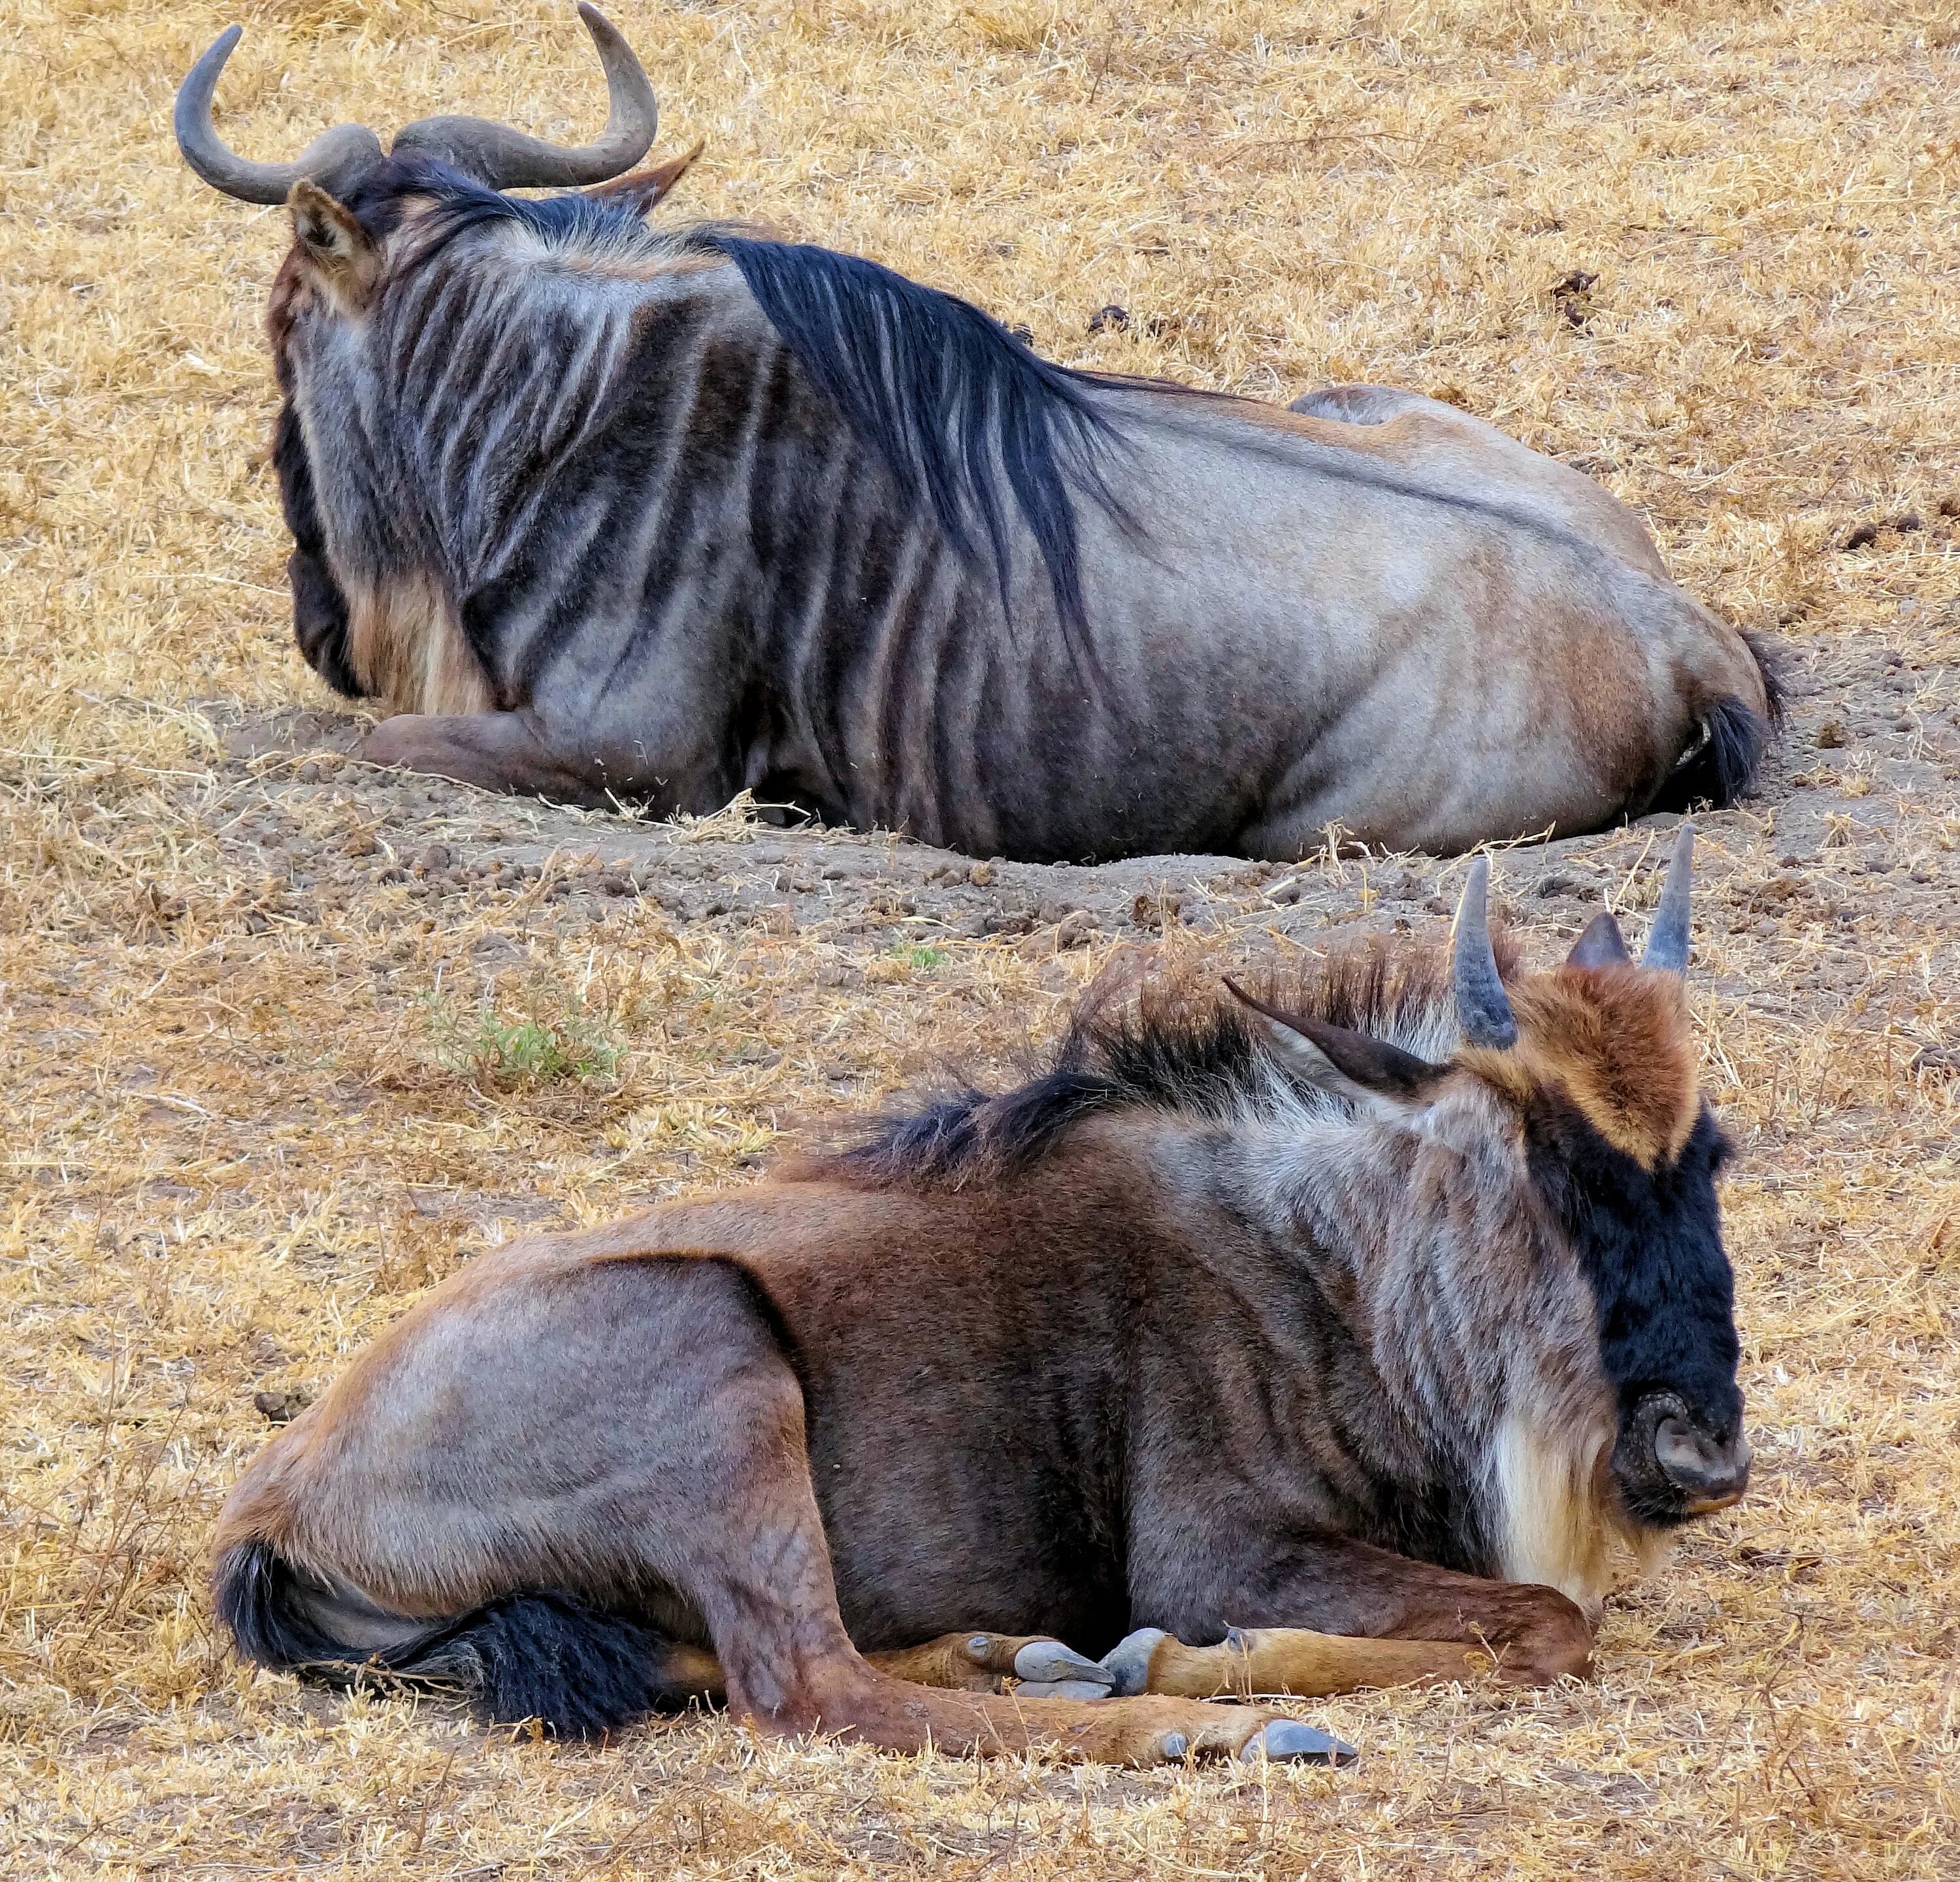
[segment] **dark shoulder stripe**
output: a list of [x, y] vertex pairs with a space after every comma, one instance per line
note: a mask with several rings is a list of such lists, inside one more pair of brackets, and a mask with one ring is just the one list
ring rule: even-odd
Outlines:
[[1086, 624], [1073, 486], [1128, 525], [1130, 521], [1104, 474], [1117, 429], [1091, 396], [1097, 381], [1039, 358], [978, 307], [864, 259], [813, 246], [769, 242], [710, 230], [699, 239], [729, 258], [809, 377], [880, 458], [908, 500], [930, 510], [945, 534], [964, 554], [991, 552], [1005, 600], [1010, 564], [1004, 483], [1044, 559], [1064, 631], [1077, 635]]

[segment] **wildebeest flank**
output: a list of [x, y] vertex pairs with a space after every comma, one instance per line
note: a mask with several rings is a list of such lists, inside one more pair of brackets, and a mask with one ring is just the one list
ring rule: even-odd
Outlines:
[[[466, 1686], [488, 1715], [597, 1731], [660, 1706], [711, 1694], [774, 1728], [838, 1730], [894, 1749], [1052, 1747], [1143, 1763], [1196, 1750], [1304, 1750], [1258, 1709], [1195, 1703], [1231, 1691], [1310, 1693], [1470, 1674], [1488, 1648], [1507, 1678], [1535, 1682], [1583, 1667], [1615, 1566], [1651, 1559], [1672, 1526], [1741, 1496], [1749, 1467], [1715, 1182], [1726, 1146], [1696, 1087], [1685, 996], [1686, 840], [1640, 966], [1603, 916], [1558, 969], [1522, 975], [1484, 927], [1479, 862], [1449, 950], [1376, 945], [1239, 999], [1179, 986], [1091, 998], [1049, 1071], [1011, 1092], [959, 1094], [763, 1186], [484, 1256], [415, 1308], [259, 1456], [228, 1503], [218, 1536], [218, 1606], [247, 1654], [345, 1680], [372, 1668]], [[1029, 1680], [1010, 1701], [984, 1690], [1010, 1672]]]
[[269, 326], [284, 393], [275, 455], [295, 545], [291, 577], [300, 644], [329, 682], [385, 706], [369, 755], [495, 787], [708, 812], [740, 792], [975, 852], [1039, 860], [1204, 850], [1294, 857], [1334, 823], [1372, 843], [1440, 850], [1739, 793], [1752, 778], [1773, 702], [1743, 638], [1672, 584], [1640, 524], [1596, 485], [1444, 405], [1376, 388], [1334, 388], [1292, 410], [1055, 367], [973, 307], [857, 259], [721, 228], [658, 234], [640, 219], [659, 187], [524, 200], [499, 192], [514, 183], [587, 182], [643, 154], [654, 130], [652, 92], [619, 37], [587, 7], [614, 89], [615, 121], [597, 145], [558, 155], [505, 127], [447, 118], [409, 126], [385, 158], [371, 132], [342, 126], [290, 165], [249, 165], [217, 142], [208, 111], [231, 35], [202, 59], [180, 94], [179, 136], [201, 175], [249, 200], [291, 199], [296, 240], [273, 288]]

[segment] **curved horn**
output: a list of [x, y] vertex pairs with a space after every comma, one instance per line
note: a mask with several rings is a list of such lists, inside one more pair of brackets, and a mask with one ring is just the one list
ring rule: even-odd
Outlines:
[[1684, 823], [1677, 837], [1658, 906], [1641, 960], [1642, 966], [1685, 974], [1688, 964], [1690, 944], [1690, 911], [1694, 831], [1692, 825]]
[[651, 149], [657, 128], [657, 101], [644, 71], [622, 35], [589, 0], [580, 0], [578, 9], [605, 70], [609, 97], [609, 119], [597, 141], [582, 147], [558, 147], [505, 125], [474, 117], [450, 116], [428, 118], [406, 126], [393, 140], [393, 154], [423, 154], [450, 164], [494, 189], [580, 186], [603, 183], [631, 169]]
[[321, 134], [290, 164], [262, 164], [240, 157], [219, 139], [211, 122], [211, 106], [218, 78], [243, 33], [236, 24], [225, 30], [197, 61], [177, 91], [173, 125], [181, 152], [188, 165], [208, 185], [237, 199], [265, 205], [283, 203], [294, 184], [303, 179], [314, 180], [335, 193], [342, 193], [358, 171], [382, 160], [383, 151], [375, 135], [359, 125], [344, 124]]
[[1519, 1036], [1515, 1017], [1499, 974], [1488, 926], [1487, 902], [1489, 867], [1488, 857], [1479, 856], [1472, 861], [1456, 918], [1452, 965], [1454, 987], [1464, 1041], [1470, 1045], [1503, 1049], [1515, 1044]]

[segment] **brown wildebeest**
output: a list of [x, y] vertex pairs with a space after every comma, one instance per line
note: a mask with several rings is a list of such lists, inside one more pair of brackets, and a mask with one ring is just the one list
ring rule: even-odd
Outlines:
[[[1485, 863], [1474, 863], [1451, 952], [1373, 946], [1253, 996], [1088, 1004], [1050, 1072], [1000, 1096], [966, 1092], [772, 1183], [484, 1255], [410, 1311], [256, 1459], [226, 1505], [218, 1539], [218, 1609], [249, 1656], [345, 1680], [367, 1666], [467, 1687], [485, 1714], [594, 1731], [702, 1694], [776, 1729], [835, 1731], [893, 1749], [1047, 1747], [1138, 1763], [1200, 1750], [1337, 1753], [1309, 1728], [1202, 1697], [1465, 1677], [1488, 1646], [1507, 1678], [1538, 1682], [1583, 1667], [1618, 1550], [1649, 1559], [1673, 1526], [1741, 1496], [1748, 1465], [1716, 1183], [1726, 1144], [1698, 1089], [1685, 992], [1688, 857], [1684, 835], [1641, 965], [1603, 914], [1554, 971], [1503, 974], [1482, 915]], [[982, 1690], [1010, 1672], [1034, 1681], [1009, 1696]]]
[[274, 453], [295, 549], [289, 566], [300, 645], [329, 684], [385, 706], [367, 755], [495, 788], [706, 813], [749, 787], [765, 800], [973, 852], [1048, 860], [1192, 850], [1296, 857], [1334, 822], [1371, 844], [1448, 852], [1554, 828], [1567, 835], [1651, 809], [1729, 802], [1751, 785], [1774, 707], [1769, 683], [1745, 638], [1674, 585], [1640, 523], [1596, 484], [1443, 404], [1374, 387], [1334, 388], [1292, 409], [1055, 366], [973, 307], [858, 259], [720, 227], [657, 234], [640, 215], [671, 176], [535, 201], [500, 193], [516, 185], [593, 184], [639, 161], [657, 122], [653, 91], [619, 35], [582, 5], [607, 68], [614, 114], [597, 144], [560, 152], [504, 126], [450, 116], [409, 125], [386, 157], [371, 132], [342, 126], [286, 164], [247, 162], [217, 139], [210, 103], [235, 27], [197, 62], [177, 100], [180, 145], [199, 176], [234, 197], [291, 205], [296, 240], [274, 283], [267, 322], [283, 403]]

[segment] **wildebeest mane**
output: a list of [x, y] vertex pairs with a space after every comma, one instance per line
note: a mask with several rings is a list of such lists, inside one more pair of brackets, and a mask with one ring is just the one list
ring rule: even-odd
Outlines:
[[980, 308], [866, 259], [813, 246], [762, 239], [724, 223], [655, 232], [632, 208], [577, 193], [532, 199], [501, 195], [438, 163], [412, 158], [383, 166], [348, 204], [377, 238], [393, 227], [410, 196], [432, 197], [435, 205], [419, 224], [418, 250], [427, 259], [469, 230], [497, 221], [517, 223], [552, 246], [656, 256], [719, 255], [732, 264], [804, 374], [885, 466], [906, 503], [928, 511], [962, 555], [990, 553], [1006, 603], [1012, 562], [1006, 497], [1010, 497], [1044, 561], [1063, 631], [1074, 642], [1086, 623], [1074, 493], [1079, 491], [1128, 529], [1134, 526], [1106, 473], [1121, 434], [1093, 396], [1101, 380], [1042, 359]]
[[[856, 1143], [807, 1163], [808, 1173], [867, 1187], [953, 1187], [1029, 1166], [1055, 1147], [1074, 1125], [1090, 1117], [1134, 1107], [1211, 1120], [1270, 1113], [1307, 1095], [1257, 1038], [1245, 1007], [1227, 993], [1213, 968], [1185, 964], [1160, 971], [1120, 959], [1083, 996], [1048, 1063], [1023, 1083], [999, 1094], [966, 1085], [912, 1112], [886, 1116]], [[1376, 936], [1324, 956], [1239, 977], [1272, 1006], [1360, 1032], [1439, 1060], [1452, 1051], [1459, 1035], [1447, 943], [1412, 946]], [[1502, 974], [1514, 974], [1519, 950], [1500, 929], [1492, 937]]]
[[1006, 602], [1010, 558], [1002, 478], [1043, 557], [1064, 632], [1079, 631], [1085, 622], [1071, 485], [1127, 521], [1102, 469], [1116, 429], [1090, 395], [1096, 380], [1040, 358], [980, 308], [864, 259], [813, 246], [708, 230], [699, 238], [733, 262], [758, 303], [805, 371], [859, 436], [873, 448], [909, 501], [928, 507], [948, 539], [966, 555], [976, 552], [975, 525], [991, 553]]
[[420, 156], [391, 159], [369, 173], [348, 197], [345, 205], [374, 239], [383, 238], [397, 226], [410, 199], [426, 198], [434, 207], [422, 225], [419, 254], [425, 258], [472, 229], [498, 221], [515, 222], [547, 240], [565, 243], [581, 239], [607, 239], [646, 247], [672, 240], [654, 234], [635, 211], [619, 202], [575, 192], [533, 199], [504, 195], [440, 161]]

